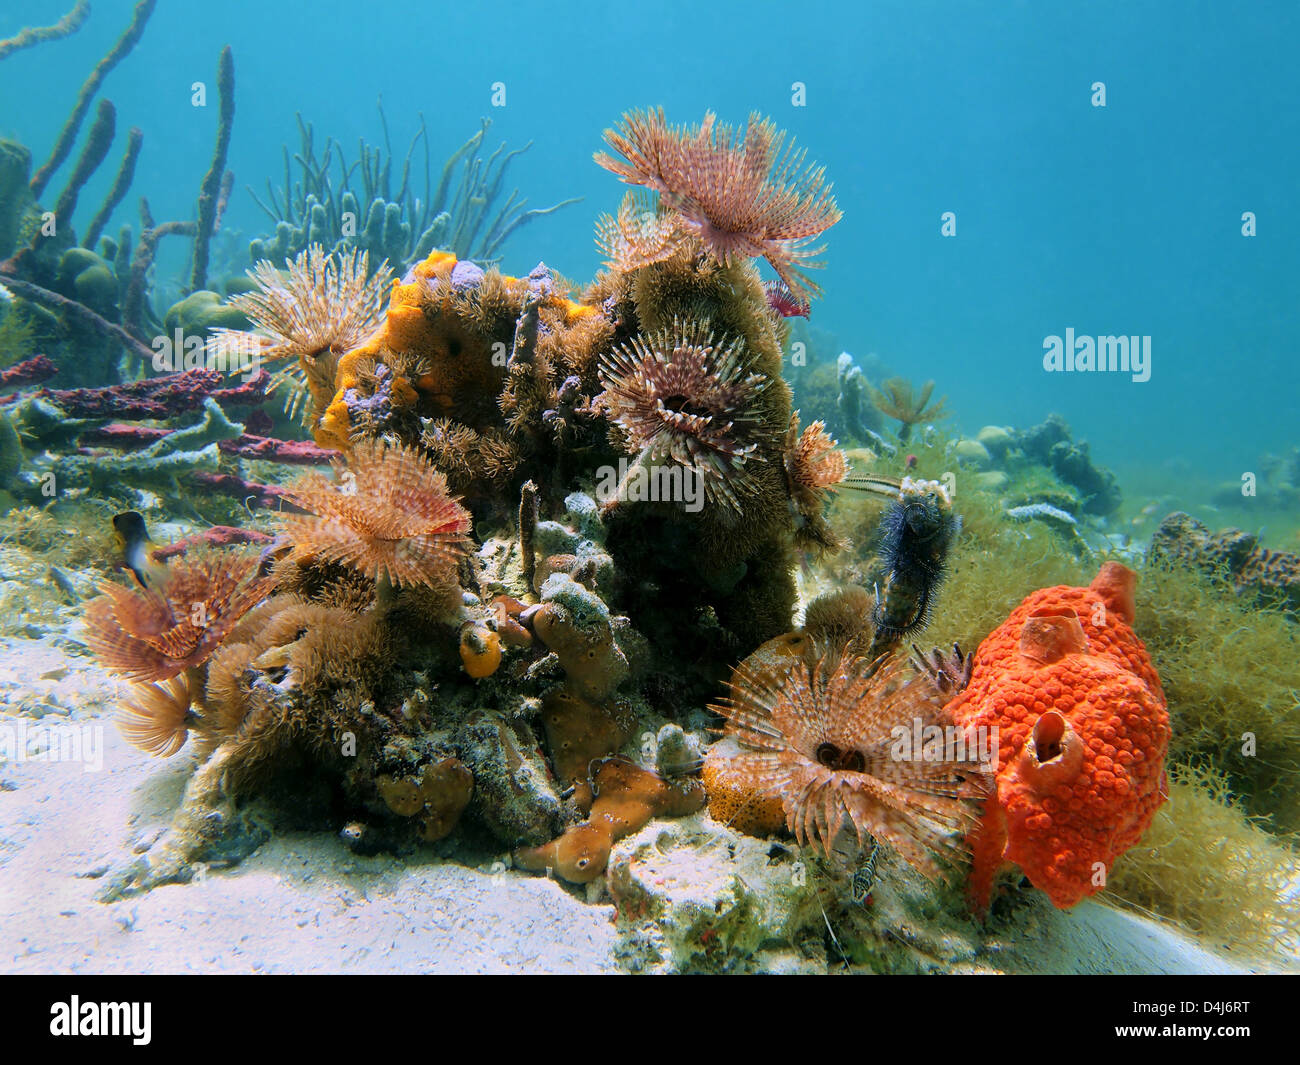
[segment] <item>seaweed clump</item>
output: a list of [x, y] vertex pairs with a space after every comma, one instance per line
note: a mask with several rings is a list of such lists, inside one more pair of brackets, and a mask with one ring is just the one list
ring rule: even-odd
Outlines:
[[1297, 693], [1294, 664], [1300, 654], [1300, 633], [1282, 610], [1245, 606], [1224, 584], [1176, 560], [1150, 562], [1141, 573], [1145, 590], [1138, 621], [1167, 692], [1174, 728], [1170, 755], [1179, 762], [1203, 762], [1223, 774], [1249, 814], [1272, 817], [1272, 826], [1286, 833], [1300, 829], [1300, 799], [1294, 782], [1300, 770], [1300, 697]]
[[1300, 949], [1300, 909], [1291, 896], [1300, 867], [1292, 840], [1280, 839], [1247, 813], [1221, 772], [1199, 765], [1176, 765], [1170, 769], [1170, 801], [1160, 809], [1140, 843], [1120, 858], [1108, 878], [1108, 892], [1126, 905], [1177, 923], [1223, 950], [1292, 961]]

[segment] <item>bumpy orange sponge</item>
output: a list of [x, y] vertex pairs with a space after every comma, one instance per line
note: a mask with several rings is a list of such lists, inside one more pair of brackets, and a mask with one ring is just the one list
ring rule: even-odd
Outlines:
[[948, 707], [960, 725], [996, 727], [998, 743], [998, 789], [972, 842], [974, 862], [969, 887], [972, 907], [982, 912], [988, 908], [996, 875], [1005, 862], [1013, 862], [1062, 909], [1102, 889], [1113, 860], [1138, 841], [1168, 793], [1164, 761], [1171, 733], [1161, 684], [1142, 643], [1133, 630], [1135, 573], [1118, 563], [1107, 562], [1089, 588], [1055, 587], [1034, 592], [982, 643], [976, 655], [971, 683]]

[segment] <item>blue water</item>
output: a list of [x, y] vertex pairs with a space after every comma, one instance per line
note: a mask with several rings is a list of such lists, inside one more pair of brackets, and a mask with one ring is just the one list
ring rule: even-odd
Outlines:
[[[568, 276], [586, 280], [598, 267], [591, 224], [625, 189], [590, 160], [604, 130], [627, 108], [662, 104], [673, 122], [697, 121], [707, 108], [736, 123], [753, 108], [771, 116], [826, 167], [845, 217], [832, 231], [813, 320], [856, 354], [876, 353], [912, 379], [936, 378], [966, 431], [988, 422], [1029, 425], [1055, 409], [1116, 469], [1209, 482], [1235, 480], [1265, 452], [1295, 445], [1300, 422], [1297, 291], [1299, 279], [1300, 7], [1293, 2], [1209, 3], [790, 3], [536, 4], [189, 2], [162, 2], [137, 50], [110, 76], [102, 92], [117, 104], [119, 140], [133, 123], [146, 135], [132, 196], [115, 221], [136, 222], [135, 197], [147, 193], [157, 218], [188, 217], [210, 156], [216, 109], [190, 106], [191, 82], [214, 79], [219, 47], [233, 46], [238, 82], [236, 129], [229, 162], [239, 181], [225, 224], [250, 238], [270, 228], [243, 189], [280, 174], [280, 143], [296, 143], [295, 110], [347, 145], [380, 138], [375, 102], [382, 93], [395, 147], [404, 146], [423, 110], [435, 147], [449, 152], [491, 114], [494, 136], [535, 146], [514, 164], [513, 177], [535, 207], [577, 194], [585, 201], [526, 228], [508, 246], [503, 267], [517, 274], [542, 259]], [[127, 0], [96, 0], [90, 22], [72, 39], [35, 48], [0, 63], [0, 134], [20, 137], [43, 160], [85, 76], [129, 20]], [[1044, 373], [1042, 339], [1070, 327], [1080, 334], [1150, 334], [1152, 379], [1136, 384], [1125, 375]], [[72, 0], [3, 0], [0, 34], [56, 20]], [[115, 167], [116, 151], [82, 203], [96, 205]], [[940, 236], [942, 212], [956, 212], [957, 236]], [[1258, 236], [1241, 236], [1242, 212], [1256, 213]], [[1091, 106], [1093, 82], [1105, 82], [1107, 107]], [[506, 83], [506, 107], [489, 105], [495, 81]], [[806, 107], [791, 106], [793, 82], [806, 83]]]

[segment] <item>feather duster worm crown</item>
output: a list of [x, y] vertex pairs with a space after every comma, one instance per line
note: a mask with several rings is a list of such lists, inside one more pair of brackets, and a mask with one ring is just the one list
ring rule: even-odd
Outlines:
[[785, 136], [772, 122], [752, 113], [743, 134], [707, 113], [699, 128], [670, 127], [661, 109], [647, 112], [634, 111], [624, 115], [621, 130], [606, 130], [605, 140], [621, 158], [598, 152], [595, 161], [627, 182], [659, 191], [666, 205], [678, 214], [683, 230], [699, 239], [714, 257], [727, 264], [734, 257], [765, 257], [795, 298], [804, 300], [819, 289], [800, 269], [822, 265], [808, 260], [824, 249], [805, 247], [806, 243], [842, 218], [822, 168], [805, 164], [805, 154], [792, 148], [782, 153]]
[[678, 218], [663, 206], [629, 192], [624, 197], [615, 216], [603, 215], [597, 220], [596, 242], [606, 267], [619, 272], [633, 271], [667, 260], [691, 245], [698, 248], [698, 244], [683, 233]]
[[343, 479], [338, 484], [317, 473], [296, 481], [285, 495], [310, 515], [282, 515], [282, 528], [295, 545], [298, 557], [313, 557], [348, 565], [377, 581], [385, 578], [395, 586], [454, 584], [456, 562], [467, 549], [472, 518], [448, 493], [446, 480], [417, 449], [364, 440], [354, 447]]
[[273, 579], [258, 575], [259, 556], [235, 550], [194, 549], [169, 563], [157, 589], [131, 589], [107, 580], [101, 586], [102, 594], [88, 605], [85, 617], [87, 645], [105, 667], [134, 682], [163, 681], [206, 661], [244, 614], [269, 594]]
[[[781, 796], [788, 826], [802, 846], [809, 840], [820, 842], [827, 853], [847, 820], [862, 847], [870, 836], [888, 841], [916, 869], [935, 880], [966, 857], [964, 835], [974, 824], [991, 779], [985, 763], [943, 709], [943, 698], [932, 684], [897, 659], [873, 671], [864, 658], [826, 656], [811, 666], [797, 660], [783, 676], [740, 665], [730, 681], [730, 696], [712, 708], [729, 720], [724, 733], [735, 736], [743, 750], [732, 762], [757, 792]], [[938, 725], [943, 749], [926, 752], [911, 749], [910, 739]]]
[[785, 458], [787, 477], [792, 496], [802, 505], [812, 505], [842, 482], [848, 474], [848, 465], [844, 452], [838, 449], [836, 442], [826, 431], [825, 423], [819, 420], [811, 423], [800, 434], [798, 411], [792, 415], [786, 443]]
[[230, 300], [230, 305], [245, 314], [260, 332], [216, 329], [207, 346], [213, 355], [257, 355], [270, 363], [294, 359], [301, 378], [282, 369], [275, 382], [289, 389], [287, 408], [293, 414], [309, 399], [313, 426], [334, 393], [334, 380], [339, 356], [364, 340], [380, 325], [390, 274], [386, 260], [371, 275], [368, 252], [350, 249], [328, 254], [320, 244], [312, 244], [287, 265], [283, 273], [265, 259], [246, 273], [257, 287]]
[[129, 701], [121, 706], [117, 720], [118, 730], [133, 747], [158, 757], [168, 757], [179, 751], [185, 744], [193, 717], [190, 711], [192, 700], [189, 677], [183, 673], [160, 684], [134, 684]]
[[639, 337], [603, 356], [599, 371], [604, 390], [599, 398], [642, 461], [666, 460], [693, 469], [703, 478], [706, 497], [713, 503], [740, 510], [740, 499], [752, 487], [743, 465], [753, 456], [765, 434], [756, 402], [772, 380], [750, 369], [742, 339], [716, 339], [706, 322], [676, 319], [672, 327]]

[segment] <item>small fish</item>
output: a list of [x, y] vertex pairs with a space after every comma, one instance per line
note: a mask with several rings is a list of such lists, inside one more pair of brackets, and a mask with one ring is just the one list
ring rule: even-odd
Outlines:
[[129, 569], [141, 587], [147, 589], [156, 587], [164, 567], [152, 558], [151, 553], [153, 546], [142, 515], [135, 511], [127, 511], [114, 516], [112, 521], [117, 549], [121, 552], [124, 565]]
[[870, 893], [876, 879], [876, 865], [880, 849], [879, 843], [875, 843], [864, 863], [853, 872], [850, 883], [853, 901], [860, 905], [867, 905], [870, 900]]
[[810, 303], [797, 297], [781, 280], [770, 280], [764, 283], [764, 290], [769, 307], [784, 318], [801, 317], [806, 319], [810, 318]]
[[51, 564], [48, 575], [50, 580], [63, 594], [67, 599], [74, 603], [80, 602], [82, 598], [68, 574], [57, 566]]

